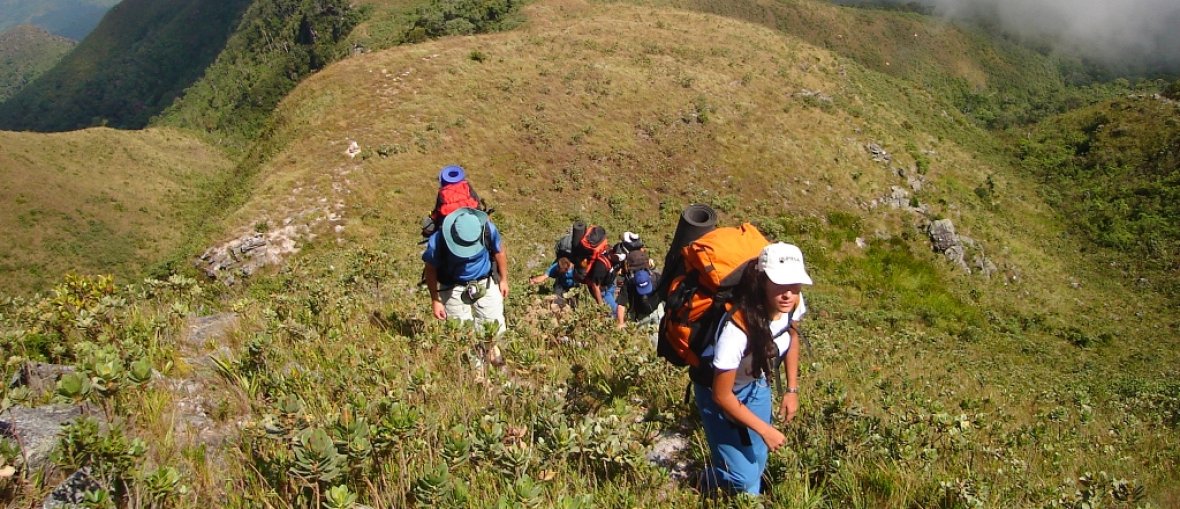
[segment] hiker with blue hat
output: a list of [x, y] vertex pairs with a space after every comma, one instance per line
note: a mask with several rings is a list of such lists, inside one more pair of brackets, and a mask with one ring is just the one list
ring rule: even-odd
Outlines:
[[458, 209], [466, 207], [490, 212], [483, 200], [478, 194], [467, 179], [466, 171], [460, 165], [449, 165], [442, 168], [438, 175], [438, 187], [435, 206], [428, 217], [424, 218], [422, 225], [422, 237], [428, 237], [436, 231], [447, 216]]
[[624, 328], [628, 319], [641, 328], [647, 330], [654, 347], [657, 337], [658, 325], [663, 316], [663, 303], [655, 290], [660, 281], [660, 274], [653, 269], [649, 255], [645, 249], [640, 248], [626, 254], [621, 269], [623, 280], [616, 298], [617, 306], [615, 312], [616, 324], [617, 328]]
[[[439, 229], [428, 237], [422, 259], [425, 264], [425, 282], [431, 296], [433, 316], [439, 320], [454, 319], [473, 322], [477, 330], [482, 330], [485, 323], [494, 322], [498, 323], [496, 336], [502, 335], [506, 328], [504, 313], [504, 300], [509, 292], [507, 259], [500, 234], [485, 212], [464, 206], [452, 212], [444, 218]], [[499, 365], [499, 349], [493, 345], [486, 353], [489, 361]]]

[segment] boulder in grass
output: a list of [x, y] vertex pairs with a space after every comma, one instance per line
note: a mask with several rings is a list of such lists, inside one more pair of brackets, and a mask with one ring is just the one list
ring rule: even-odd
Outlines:
[[74, 405], [50, 405], [34, 408], [29, 408], [20, 406], [12, 407], [0, 414], [0, 435], [19, 444], [27, 471], [36, 471], [44, 467], [49, 459], [49, 455], [57, 444], [58, 434], [66, 424], [81, 415], [81, 407]]

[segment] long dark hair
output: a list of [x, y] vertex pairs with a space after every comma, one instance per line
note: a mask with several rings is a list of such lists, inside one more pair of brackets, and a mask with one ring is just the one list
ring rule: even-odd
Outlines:
[[766, 289], [769, 281], [765, 273], [757, 268], [756, 261], [751, 261], [745, 268], [739, 283], [735, 289], [734, 299], [735, 309], [742, 312], [747, 340], [746, 353], [752, 355], [751, 370], [750, 376], [757, 378], [771, 373], [772, 361], [778, 354], [778, 349], [774, 342], [770, 327], [770, 313], [767, 306]]

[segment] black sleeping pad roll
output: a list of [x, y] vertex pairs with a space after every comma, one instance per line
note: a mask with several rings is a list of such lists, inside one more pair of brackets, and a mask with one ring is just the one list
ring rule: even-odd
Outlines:
[[667, 286], [674, 279], [684, 273], [681, 253], [681, 249], [717, 227], [717, 214], [712, 208], [704, 204], [692, 204], [685, 208], [681, 215], [671, 244], [668, 249], [663, 265], [664, 271], [660, 285], [656, 291], [663, 299], [667, 297]]

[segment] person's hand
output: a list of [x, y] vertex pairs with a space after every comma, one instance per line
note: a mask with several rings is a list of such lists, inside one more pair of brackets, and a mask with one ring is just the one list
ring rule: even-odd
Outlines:
[[509, 284], [506, 277], [499, 282], [499, 289], [501, 294], [503, 298], [507, 298], [509, 294]]
[[437, 300], [432, 300], [432, 311], [435, 318], [439, 320], [444, 320], [447, 318], [447, 314], [445, 306], [442, 302]]
[[546, 275], [537, 275], [529, 278], [529, 283], [535, 285], [543, 283], [549, 277]]
[[785, 436], [775, 428], [771, 427], [767, 427], [770, 428], [761, 435], [761, 436], [768, 447], [770, 451], [775, 451], [784, 445], [786, 440]]
[[616, 321], [616, 329], [623, 329], [627, 326], [626, 325], [624, 321]]
[[783, 396], [782, 400], [780, 412], [784, 421], [788, 423], [792, 422], [798, 410], [798, 393], [787, 393]]

